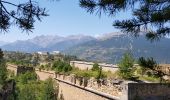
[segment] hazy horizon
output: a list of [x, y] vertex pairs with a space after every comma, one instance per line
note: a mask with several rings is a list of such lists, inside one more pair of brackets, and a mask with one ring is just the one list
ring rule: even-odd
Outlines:
[[[22, 41], [31, 39], [42, 36], [52, 36], [65, 37], [78, 36], [89, 36], [94, 38], [98, 38], [114, 33], [119, 33], [117, 32], [109, 32], [111, 33], [106, 33], [96, 34], [92, 35], [94, 34], [69, 34], [65, 35], [59, 34], [38, 34], [35, 36], [29, 36], [29, 34], [27, 38], [19, 38], [15, 40], [11, 41], [10, 41], [6, 40], [8, 41], [3, 40], [0, 40], [0, 42], [5, 42], [10, 43], [20, 40]], [[120, 33], [121, 33], [121, 32], [120, 31]], [[2, 34], [1, 33], [1, 35], [2, 35]]]

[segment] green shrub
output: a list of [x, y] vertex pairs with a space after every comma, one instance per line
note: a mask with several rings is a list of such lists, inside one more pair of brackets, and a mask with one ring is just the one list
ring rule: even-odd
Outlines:
[[23, 74], [19, 74], [17, 78], [17, 81], [22, 84], [26, 84], [30, 81], [36, 81], [37, 80], [37, 76], [35, 72], [27, 72]]
[[16, 93], [16, 100], [57, 100], [58, 91], [58, 87], [54, 86], [54, 83], [52, 79], [48, 79], [44, 81], [29, 81], [25, 84], [19, 83], [17, 81], [16, 85], [17, 83], [16, 91], [15, 89]]
[[100, 68], [99, 69], [99, 64], [98, 63], [94, 63], [92, 69], [90, 70], [94, 71], [98, 71]]
[[41, 64], [40, 69], [44, 69], [43, 70], [46, 68], [44, 67], [46, 66], [42, 65]]
[[72, 70], [72, 68], [69, 63], [59, 60], [57, 61], [55, 61], [52, 66], [52, 69], [56, 70], [56, 72], [68, 72]]

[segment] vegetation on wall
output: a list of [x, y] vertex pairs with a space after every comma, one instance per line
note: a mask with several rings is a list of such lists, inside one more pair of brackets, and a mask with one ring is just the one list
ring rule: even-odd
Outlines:
[[74, 74], [78, 77], [87, 77], [88, 78], [93, 77], [97, 79], [105, 78], [108, 77], [112, 76], [112, 73], [110, 72], [101, 71], [103, 70], [100, 68], [97, 70], [91, 70], [93, 69], [87, 70], [81, 70], [77, 68], [73, 67], [72, 71], [68, 72], [71, 74]]

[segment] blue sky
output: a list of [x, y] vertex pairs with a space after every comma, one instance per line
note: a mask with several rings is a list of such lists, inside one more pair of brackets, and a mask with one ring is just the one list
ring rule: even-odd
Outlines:
[[[16, 27], [15, 26], [11, 27], [11, 28], [8, 33], [1, 33], [0, 36], [0, 41], [6, 41], [10, 42], [18, 40], [25, 40], [40, 35], [58, 35], [65, 36], [70, 35], [81, 34], [95, 36], [106, 33], [116, 32], [119, 31], [112, 26], [113, 21], [116, 19], [124, 19], [130, 16], [130, 14], [128, 13], [121, 13], [119, 14], [115, 17], [110, 17], [103, 15], [100, 18], [94, 14], [91, 14], [87, 13], [85, 9], [79, 7], [79, 0], [61, 0], [56, 2], [55, 0], [43, 0], [40, 2], [39, 3], [41, 7], [45, 7], [48, 11], [49, 16], [42, 19], [42, 22], [36, 22], [35, 24], [35, 28], [32, 33], [28, 33], [30, 34], [24, 33]], [[17, 2], [21, 2], [21, 1], [18, 0]], [[13, 0], [8, 0], [11, 1]]]

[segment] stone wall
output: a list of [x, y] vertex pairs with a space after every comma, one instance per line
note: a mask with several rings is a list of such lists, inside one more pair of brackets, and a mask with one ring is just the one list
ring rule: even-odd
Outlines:
[[38, 76], [40, 80], [45, 80], [49, 78], [55, 78], [55, 72], [53, 71], [47, 71], [43, 70], [35, 69], [35, 71]]
[[7, 64], [7, 69], [13, 72], [14, 72], [15, 76], [17, 73], [17, 66], [11, 65], [12, 64]]
[[[54, 78], [55, 78], [55, 72], [53, 71], [47, 71], [43, 70], [35, 69], [35, 71], [38, 76], [40, 80], [45, 80], [49, 78], [49, 77]], [[20, 68], [17, 66], [9, 64], [7, 64], [7, 69], [13, 71], [15, 74], [16, 75], [19, 73], [24, 72], [30, 70], [30, 71], [34, 69], [30, 68], [24, 68], [26, 67]]]
[[[92, 68], [94, 63], [92, 62], [76, 61], [70, 61], [70, 65], [80, 69], [83, 70], [88, 70]], [[114, 73], [114, 72], [118, 70], [118, 66], [117, 65], [109, 64], [99, 63], [99, 66], [102, 67], [103, 72], [104, 71], [110, 71]]]
[[[68, 75], [70, 76], [59, 74], [54, 75], [54, 71], [47, 71], [35, 69], [36, 72], [40, 79], [40, 80], [44, 80], [50, 77], [56, 79], [59, 84], [59, 98], [62, 94], [64, 98], [64, 100], [108, 100], [117, 100], [115, 99], [123, 100], [170, 100], [170, 84], [149, 83], [120, 83], [120, 81], [106, 80], [100, 80], [100, 82], [92, 78], [88, 79], [89, 78], [76, 77], [73, 75]], [[17, 67], [12, 65], [9, 65], [9, 63], [7, 69], [12, 70], [16, 72]]]
[[28, 71], [34, 71], [34, 68], [32, 67], [20, 66], [16, 66], [11, 64], [7, 64], [7, 69], [14, 72], [15, 75], [22, 73], [24, 73]]
[[[94, 96], [98, 100], [97, 98], [99, 98], [99, 100], [115, 99], [119, 99], [122, 93], [122, 88], [121, 88], [119, 83], [114, 84], [109, 80], [105, 80], [105, 82], [101, 80], [101, 82], [99, 82], [95, 79], [91, 78], [76, 77], [73, 75], [69, 75], [69, 76], [61, 74], [56, 74], [56, 79], [59, 80], [59, 85], [60, 90], [60, 95], [62, 92], [66, 99], [64, 100], [79, 100], [79, 99], [74, 99], [78, 97], [77, 96], [76, 96], [71, 99], [67, 98], [69, 94], [73, 94], [78, 93], [80, 94], [78, 96], [84, 99], [81, 99], [82, 100], [94, 100], [94, 98], [92, 99], [87, 99], [87, 97], [92, 97]], [[69, 92], [68, 91], [67, 93], [68, 89], [70, 89]], [[82, 97], [80, 96], [81, 94], [82, 96]], [[79, 92], [82, 91], [84, 92]], [[75, 91], [76, 90], [78, 91]], [[86, 96], [87, 95], [89, 96]]]
[[84, 89], [73, 86], [63, 82], [60, 82], [59, 85], [59, 99], [61, 96], [61, 94], [64, 99], [65, 100], [110, 100], [106, 98], [95, 94], [91, 92], [87, 91]]
[[125, 89], [123, 92], [124, 98], [121, 99], [124, 100], [170, 100], [170, 84], [166, 84], [152, 83], [129, 83], [124, 87], [127, 87], [123, 89]]
[[34, 68], [32, 67], [21, 66], [17, 66], [17, 75], [20, 74], [27, 72], [33, 72], [34, 70]]

